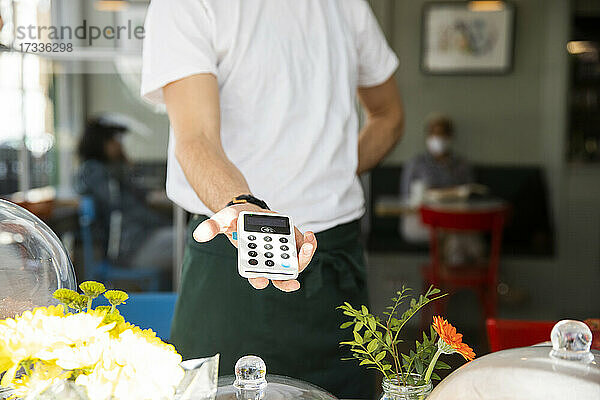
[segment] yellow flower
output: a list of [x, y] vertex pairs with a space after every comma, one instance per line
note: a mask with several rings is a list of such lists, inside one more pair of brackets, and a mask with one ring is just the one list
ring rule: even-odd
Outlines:
[[117, 306], [121, 304], [124, 304], [127, 299], [129, 298], [128, 294], [122, 291], [118, 290], [109, 290], [104, 293], [105, 298], [109, 301], [112, 306]]
[[70, 304], [74, 301], [76, 300], [79, 295], [76, 291], [64, 288], [60, 289], [59, 289], [54, 292], [53, 297], [62, 303], [68, 306]]
[[56, 361], [66, 369], [83, 367], [95, 363], [94, 356], [97, 352], [97, 348], [87, 348], [97, 342], [106, 341], [110, 338], [108, 332], [113, 328], [115, 324], [103, 325], [104, 314], [97, 315], [84, 313], [64, 315], [64, 310], [62, 306], [39, 308], [24, 313], [18, 317], [0, 322], [0, 346], [3, 350], [0, 362], [0, 372], [7, 371], [1, 382], [1, 386], [10, 386], [22, 361], [29, 360]]
[[87, 296], [93, 299], [97, 298], [100, 295], [106, 291], [104, 284], [98, 282], [92, 281], [87, 281], [80, 284], [79, 286], [83, 293]]
[[[95, 400], [118, 400], [163, 399], [172, 398], [184, 374], [180, 366], [181, 357], [172, 346], [161, 341], [152, 330], [144, 330], [125, 322], [117, 311], [111, 313], [105, 308], [72, 314], [65, 314], [62, 306], [34, 309], [14, 318], [0, 321], [0, 373], [6, 371], [0, 385], [14, 388], [19, 396], [33, 399], [52, 385], [62, 380], [71, 379], [87, 390], [89, 397]], [[118, 291], [113, 299], [120, 303], [127, 298]], [[22, 368], [29, 372], [19, 377], [14, 376]]]

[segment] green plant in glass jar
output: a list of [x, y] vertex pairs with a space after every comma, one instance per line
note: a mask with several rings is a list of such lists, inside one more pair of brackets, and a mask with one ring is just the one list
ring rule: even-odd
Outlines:
[[[408, 322], [426, 305], [445, 296], [439, 289], [431, 287], [422, 295], [412, 297], [410, 288], [404, 287], [392, 298], [393, 303], [385, 309], [384, 319], [374, 316], [364, 304], [358, 310], [346, 302], [338, 308], [350, 319], [339, 327], [345, 329], [352, 328], [352, 340], [339, 343], [349, 347], [352, 356], [346, 360], [356, 360], [360, 365], [370, 369], [377, 369], [383, 376], [383, 392], [382, 400], [400, 400], [425, 399], [433, 387], [431, 379], [441, 379], [434, 370], [450, 369], [449, 365], [439, 360], [440, 355], [458, 353], [468, 360], [472, 360], [476, 356], [471, 348], [462, 342], [462, 335], [456, 332], [455, 328], [442, 318], [436, 316], [428, 332], [422, 332], [422, 340], [415, 340], [415, 347], [406, 354], [400, 353], [398, 346], [402, 341], [401, 332]], [[404, 305], [409, 306], [401, 311]]]

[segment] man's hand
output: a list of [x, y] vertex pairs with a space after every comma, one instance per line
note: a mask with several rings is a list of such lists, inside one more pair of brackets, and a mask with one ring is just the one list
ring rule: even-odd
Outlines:
[[[246, 203], [230, 206], [225, 208], [213, 215], [213, 217], [204, 221], [197, 227], [193, 233], [194, 239], [199, 242], [206, 242], [211, 240], [218, 234], [225, 234], [229, 239], [233, 245], [237, 247], [237, 241], [232, 238], [232, 233], [237, 230], [237, 221], [239, 213], [243, 211], [248, 211], [274, 213], [273, 211], [265, 210], [253, 204]], [[317, 244], [316, 238], [313, 232], [308, 231], [303, 234], [295, 227], [295, 238], [297, 247], [299, 272], [302, 272], [307, 266], [311, 260], [316, 250]], [[278, 281], [273, 280], [273, 285], [284, 292], [290, 292], [298, 290], [301, 284], [296, 280]], [[263, 289], [267, 287], [269, 283], [268, 279], [263, 277], [247, 279], [255, 289]]]

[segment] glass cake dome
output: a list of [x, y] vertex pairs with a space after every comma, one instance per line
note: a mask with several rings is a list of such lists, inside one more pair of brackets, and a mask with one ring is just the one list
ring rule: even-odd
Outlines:
[[58, 238], [47, 225], [30, 212], [8, 201], [0, 200], [0, 319], [11, 317], [38, 306], [45, 306], [58, 303], [52, 297], [53, 292], [60, 288], [76, 289], [75, 277], [73, 267], [63, 246]]
[[504, 399], [519, 400], [600, 399], [600, 353], [590, 349], [592, 341], [592, 333], [588, 326], [581, 321], [563, 320], [555, 325], [551, 333], [551, 344], [544, 343], [535, 346], [505, 350], [486, 355], [464, 365], [445, 378], [432, 392], [427, 400], [464, 399], [497, 400]]
[[316, 386], [293, 378], [275, 375], [267, 376], [267, 370], [265, 362], [260, 358], [256, 356], [249, 355], [241, 358], [237, 361], [235, 368], [235, 376], [224, 377], [219, 379], [218, 389], [214, 398], [217, 400], [282, 400], [289, 399], [299, 400], [303, 399], [310, 400], [336, 400], [335, 396]]

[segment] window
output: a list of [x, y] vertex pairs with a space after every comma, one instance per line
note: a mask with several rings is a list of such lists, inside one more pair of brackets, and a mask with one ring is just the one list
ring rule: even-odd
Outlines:
[[[51, 151], [54, 145], [54, 129], [53, 106], [50, 96], [52, 80], [52, 66], [51, 61], [34, 54], [24, 54], [11, 50], [0, 51], [0, 194], [5, 194], [20, 190], [44, 186], [51, 183], [54, 172], [54, 158]], [[40, 25], [42, 20], [49, 20], [50, 0], [0, 0], [0, 8], [4, 22], [4, 27], [0, 33], [0, 42], [4, 44], [13, 36], [8, 30], [17, 26]]]

